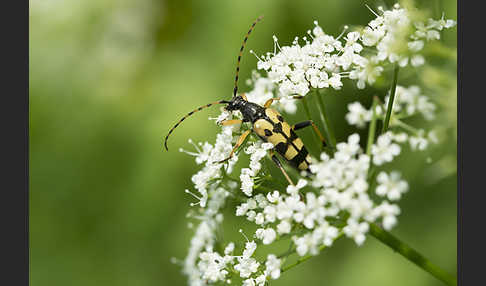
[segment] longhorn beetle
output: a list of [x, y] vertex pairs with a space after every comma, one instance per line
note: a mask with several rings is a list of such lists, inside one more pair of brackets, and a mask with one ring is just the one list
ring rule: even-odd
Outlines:
[[[230, 101], [224, 100], [217, 101], [200, 107], [190, 112], [176, 123], [169, 131], [165, 139], [164, 146], [168, 151], [167, 142], [168, 138], [175, 128], [183, 121], [194, 113], [216, 104], [227, 104], [224, 110], [231, 111], [239, 110], [243, 116], [243, 120], [225, 120], [219, 124], [226, 125], [239, 124], [243, 122], [250, 122], [252, 125], [252, 129], [247, 130], [240, 136], [228, 157], [216, 163], [221, 163], [229, 160], [245, 140], [251, 131], [255, 132], [264, 142], [271, 142], [275, 147], [269, 151], [272, 160], [282, 172], [289, 183], [294, 185], [292, 181], [282, 166], [281, 162], [276, 156], [274, 151], [281, 155], [290, 165], [298, 170], [309, 172], [310, 157], [307, 150], [302, 141], [294, 131], [307, 127], [312, 125], [313, 129], [320, 139], [324, 146], [326, 145], [323, 137], [319, 130], [312, 120], [306, 121], [290, 126], [276, 110], [270, 108], [272, 102], [281, 98], [272, 98], [266, 101], [263, 106], [248, 101], [245, 94], [237, 95], [238, 87], [238, 78], [241, 57], [248, 38], [254, 27], [263, 17], [260, 15], [252, 25], [247, 33], [241, 46], [237, 61], [236, 74], [234, 84], [233, 97]], [[304, 96], [294, 96], [295, 99], [300, 99]]]

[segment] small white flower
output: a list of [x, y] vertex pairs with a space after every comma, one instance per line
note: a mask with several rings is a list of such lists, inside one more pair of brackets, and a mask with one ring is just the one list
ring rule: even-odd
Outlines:
[[386, 230], [390, 230], [392, 227], [396, 225], [397, 221], [396, 216], [400, 214], [400, 209], [397, 205], [391, 204], [387, 203], [389, 202], [384, 201], [383, 203], [375, 208], [375, 211], [377, 215], [382, 217], [383, 219], [383, 226]]
[[417, 41], [412, 41], [408, 43], [408, 47], [411, 51], [416, 52], [417, 52], [423, 49], [424, 45], [424, 42], [420, 40], [415, 40]]
[[237, 206], [236, 211], [236, 216], [241, 216], [245, 215], [248, 211], [249, 207], [248, 209], [248, 203], [242, 203], [241, 205]]
[[421, 129], [416, 135], [412, 136], [409, 137], [409, 142], [412, 149], [413, 150], [424, 150], [426, 149], [428, 145], [428, 141], [424, 136], [425, 131]]
[[331, 78], [329, 78], [329, 85], [332, 87], [337, 90], [341, 89], [342, 85], [343, 85], [341, 80], [341, 76], [338, 74], [333, 74]]
[[254, 174], [252, 170], [248, 168], [243, 168], [241, 171], [240, 179], [241, 181], [241, 189], [245, 195], [250, 196], [252, 195], [254, 182], [252, 178], [252, 177]]
[[343, 228], [343, 230], [346, 236], [354, 239], [355, 243], [359, 246], [364, 242], [366, 238], [365, 235], [368, 231], [369, 227], [368, 223], [364, 222], [359, 223], [353, 219], [348, 219], [347, 224], [347, 226]]
[[212, 252], [203, 252], [199, 255], [200, 259], [198, 266], [202, 271], [202, 278], [209, 281], [214, 282], [219, 281], [223, 281], [228, 273], [228, 271], [224, 269], [226, 265], [223, 258], [218, 253]]
[[247, 219], [250, 221], [254, 221], [256, 217], [257, 213], [256, 212], [252, 210], [252, 211], [247, 212]]
[[273, 205], [269, 205], [265, 207], [263, 213], [264, 213], [266, 222], [275, 222], [277, 214], [277, 207]]
[[231, 254], [234, 250], [235, 244], [232, 242], [228, 244], [224, 251], [224, 254], [227, 255]]
[[400, 179], [401, 175], [396, 171], [392, 171], [389, 176], [386, 172], [380, 172], [377, 177], [377, 181], [379, 184], [376, 189], [376, 194], [380, 196], [386, 196], [389, 200], [394, 201], [399, 200], [402, 194], [408, 191], [408, 183]]
[[405, 133], [404, 132], [400, 133], [394, 133], [392, 134], [393, 140], [399, 143], [403, 143], [407, 141], [408, 137], [409, 136]]
[[280, 271], [281, 263], [281, 259], [278, 259], [274, 254], [270, 254], [267, 256], [267, 260], [265, 264], [266, 268], [265, 272], [270, 275], [271, 278], [274, 279], [278, 279], [280, 276], [281, 269]]
[[387, 133], [380, 135], [377, 140], [376, 144], [373, 144], [371, 148], [371, 152], [373, 156], [373, 163], [376, 165], [381, 165], [388, 162], [392, 161], [394, 157], [400, 154], [401, 149], [399, 145], [392, 142], [392, 138], [391, 133]]
[[313, 232], [311, 233], [307, 233], [305, 234], [301, 237], [292, 237], [293, 240], [296, 245], [296, 251], [299, 256], [303, 256], [309, 253], [312, 255], [317, 255], [319, 252], [318, 246], [321, 245], [322, 241], [322, 237], [319, 232]]
[[238, 261], [239, 263], [234, 266], [234, 269], [238, 271], [240, 273], [240, 277], [244, 278], [248, 278], [253, 273], [257, 272], [260, 265], [260, 263], [258, 262], [253, 258], [238, 257]]
[[265, 222], [265, 218], [263, 214], [263, 213], [258, 213], [255, 217], [255, 222], [257, 225], [261, 225]]
[[266, 276], [267, 275], [263, 274], [259, 276], [255, 279], [256, 286], [257, 285], [258, 286], [264, 286], [266, 282]]
[[248, 241], [245, 245], [245, 250], [243, 252], [243, 256], [244, 258], [248, 258], [252, 256], [257, 247], [256, 243], [253, 241]]
[[267, 206], [268, 205], [268, 201], [265, 197], [265, 196], [261, 194], [257, 194], [254, 198], [259, 208], [263, 208]]
[[293, 240], [296, 245], [296, 251], [299, 256], [303, 256], [306, 255], [309, 250], [309, 244], [311, 244], [310, 239], [309, 241], [310, 236], [308, 234], [301, 237], [293, 237]]
[[273, 191], [275, 192], [269, 193], [267, 194], [267, 198], [269, 202], [274, 203], [278, 201], [280, 196], [280, 193], [277, 191]]
[[287, 193], [291, 194], [292, 195], [297, 195], [300, 189], [301, 189], [306, 186], [308, 182], [304, 179], [299, 179], [299, 180], [295, 186], [291, 185], [288, 185], [287, 189]]
[[366, 122], [370, 121], [372, 117], [372, 111], [366, 109], [358, 102], [355, 102], [348, 104], [348, 108], [349, 112], [347, 113], [345, 117], [347, 121], [350, 125], [355, 125], [359, 128], [363, 128], [365, 126]]
[[287, 234], [291, 232], [291, 224], [290, 222], [286, 220], [282, 220], [277, 226], [277, 232], [280, 234]]
[[229, 119], [229, 118], [231, 115], [231, 113], [225, 110], [223, 110], [221, 114], [216, 118], [216, 123], [219, 124], [223, 121]]
[[347, 143], [341, 142], [336, 145], [337, 151], [335, 155], [336, 160], [345, 162], [358, 153], [361, 149], [359, 144], [359, 140], [360, 140], [359, 134], [355, 133], [348, 137], [348, 141]]
[[415, 67], [417, 67], [423, 65], [425, 62], [425, 60], [423, 56], [419, 55], [414, 55], [411, 60], [411, 65]]
[[276, 238], [276, 233], [274, 229], [270, 228], [264, 229], [261, 228], [256, 230], [255, 236], [259, 239], [262, 240], [263, 244], [267, 245], [268, 244], [272, 243]]

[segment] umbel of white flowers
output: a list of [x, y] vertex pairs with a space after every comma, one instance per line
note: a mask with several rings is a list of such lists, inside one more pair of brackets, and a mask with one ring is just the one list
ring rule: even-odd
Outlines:
[[[358, 246], [364, 244], [370, 223], [380, 222], [387, 231], [396, 225], [400, 209], [396, 203], [408, 189], [408, 184], [396, 170], [389, 172], [380, 169], [400, 155], [403, 146], [408, 142], [413, 150], [424, 150], [430, 143], [437, 143], [437, 138], [433, 131], [407, 129], [403, 132], [386, 132], [378, 137], [367, 154], [361, 148], [359, 134], [350, 134], [345, 142], [338, 143], [333, 157], [323, 152], [318, 160], [314, 159], [309, 167], [313, 175], [306, 179], [300, 179], [295, 186], [289, 185], [285, 189], [253, 194], [262, 172], [262, 160], [273, 144], [258, 141], [247, 144], [244, 151], [250, 158], [249, 166], [239, 169], [239, 182], [230, 177], [240, 155], [234, 156], [227, 164], [215, 163], [227, 157], [231, 151], [233, 138], [244, 131], [245, 125], [223, 126], [213, 145], [208, 142], [193, 144], [195, 151], [183, 151], [195, 157], [195, 162], [203, 167], [191, 178], [197, 193], [186, 190], [198, 200], [191, 205], [199, 207], [189, 216], [199, 221], [182, 268], [191, 285], [205, 285], [218, 282], [231, 283], [233, 278], [241, 279], [244, 286], [264, 285], [267, 280], [280, 278], [283, 261], [277, 254], [268, 254], [264, 260], [258, 260], [254, 254], [258, 247], [271, 244], [288, 235], [295, 245], [295, 251], [299, 256], [317, 255], [322, 246], [330, 247], [338, 237], [343, 236], [353, 239]], [[442, 19], [438, 20], [429, 19], [424, 22], [412, 21], [411, 12], [396, 5], [391, 11], [379, 8], [377, 12], [372, 11], [376, 17], [364, 28], [350, 32], [345, 31], [337, 37], [326, 34], [318, 24], [303, 39], [303, 46], [297, 38], [290, 46], [281, 46], [274, 36], [274, 51], [259, 58], [258, 67], [266, 76], [254, 72], [249, 82], [254, 88], [246, 94], [249, 101], [262, 104], [271, 97], [283, 97], [276, 107], [291, 114], [298, 110], [290, 96], [297, 94], [305, 96], [313, 88], [323, 89], [327, 88], [340, 89], [346, 77], [356, 82], [358, 88], [364, 88], [366, 84], [372, 84], [388, 64], [393, 63], [403, 67], [410, 65], [414, 67], [424, 64], [425, 60], [421, 52], [427, 42], [440, 39], [440, 30], [455, 26], [455, 21]], [[230, 198], [240, 200], [233, 213], [258, 227], [249, 240], [245, 235], [245, 247], [237, 251], [236, 242], [226, 242], [223, 253], [216, 250], [217, 232], [224, 218], [221, 210]], [[393, 113], [404, 117], [419, 114], [429, 121], [434, 118], [435, 106], [417, 86], [397, 86]], [[346, 119], [349, 124], [362, 128], [372, 119], [373, 111], [356, 102], [350, 104]], [[377, 105], [375, 113], [379, 118], [384, 116], [389, 96], [383, 105]], [[348, 214], [342, 224], [336, 225], [329, 223], [341, 213]], [[223, 111], [216, 121], [231, 117], [242, 117], [237, 112], [233, 114]], [[373, 183], [369, 181], [370, 168], [378, 170]], [[377, 185], [371, 190], [370, 183]]]
[[[288, 112], [295, 112], [295, 106], [289, 106], [290, 97], [296, 94], [302, 96], [307, 95], [311, 88], [332, 88], [338, 90], [343, 86], [342, 78], [349, 78], [355, 80], [358, 88], [363, 89], [367, 83], [372, 85], [377, 77], [381, 75], [385, 67], [391, 63], [398, 63], [401, 68], [410, 65], [416, 67], [424, 64], [425, 60], [421, 52], [427, 42], [440, 39], [439, 31], [456, 26], [456, 21], [442, 18], [438, 20], [430, 19], [424, 22], [418, 21], [412, 22], [411, 12], [397, 5], [391, 10], [384, 10], [379, 6], [379, 14], [373, 11], [376, 16], [367, 26], [358, 31], [346, 32], [347, 28], [337, 37], [326, 34], [315, 20], [313, 31], [307, 31], [309, 38], [303, 37], [303, 46], [298, 42], [300, 38], [296, 37], [291, 46], [280, 46], [274, 35], [274, 51], [260, 57], [257, 65], [258, 69], [266, 72], [266, 78], [257, 77], [254, 92], [262, 94], [264, 98], [271, 97], [272, 90], [277, 89], [277, 95], [288, 99], [280, 103], [285, 106], [284, 110]], [[259, 97], [252, 94], [252, 98]], [[274, 83], [277, 87], [270, 85]]]

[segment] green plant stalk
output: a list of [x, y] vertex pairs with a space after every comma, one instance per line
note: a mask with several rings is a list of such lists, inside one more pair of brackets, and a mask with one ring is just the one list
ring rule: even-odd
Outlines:
[[407, 245], [398, 239], [388, 232], [384, 230], [375, 224], [371, 222], [369, 234], [374, 237], [392, 249], [430, 274], [443, 282], [448, 285], [457, 285], [457, 281], [456, 278], [432, 263], [418, 252]]
[[394, 121], [397, 126], [401, 127], [406, 130], [414, 134], [418, 134], [419, 130], [405, 123], [398, 119]]
[[383, 126], [381, 131], [381, 135], [387, 131], [389, 124], [393, 106], [395, 95], [397, 83], [398, 74], [399, 68], [398, 64], [395, 64], [393, 75], [392, 83], [388, 105], [386, 115]]
[[378, 103], [378, 99], [376, 96], [373, 98], [372, 111], [372, 117], [368, 134], [368, 138], [367, 145], [366, 153], [369, 157], [371, 154], [371, 147], [374, 142], [374, 139], [376, 131], [376, 124], [377, 120], [376, 107]]
[[318, 108], [320, 113], [320, 117], [323, 124], [324, 129], [330, 142], [330, 147], [334, 149], [336, 145], [336, 141], [333, 130], [332, 129], [330, 123], [329, 125], [329, 120], [327, 115], [325, 109], [324, 103], [322, 99], [322, 95], [320, 94], [318, 89], [316, 89], [316, 96], [318, 100]]
[[[310, 109], [309, 109], [306, 97], [301, 98], [306, 115], [308, 119], [308, 120], [312, 120], [311, 114], [310, 113]], [[322, 145], [317, 135], [313, 131], [314, 135], [314, 139], [315, 138], [318, 145]]]

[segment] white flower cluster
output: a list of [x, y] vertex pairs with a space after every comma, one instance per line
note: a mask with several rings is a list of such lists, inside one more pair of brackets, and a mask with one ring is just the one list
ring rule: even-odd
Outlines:
[[271, 80], [269, 78], [263, 77], [257, 72], [253, 70], [251, 79], [247, 80], [247, 85], [253, 85], [253, 89], [246, 94], [248, 101], [256, 103], [260, 105], [264, 105], [267, 100], [274, 97], [274, 92], [281, 99], [274, 105], [279, 109], [291, 114], [293, 114], [297, 111], [296, 100], [292, 98], [285, 97], [281, 97], [280, 93], [276, 89], [276, 84]]
[[[253, 256], [257, 246], [256, 242], [247, 240], [242, 255], [236, 256], [234, 254], [235, 243], [231, 242], [227, 244], [223, 255], [213, 251], [212, 245], [206, 245], [206, 249], [199, 247], [200, 251], [197, 259], [188, 260], [189, 256], [186, 259], [186, 273], [191, 275], [190, 285], [207, 285], [207, 281], [213, 283], [220, 281], [231, 283], [231, 280], [227, 278], [231, 268], [240, 275], [239, 277], [245, 279], [242, 285], [264, 286], [268, 278], [277, 279], [280, 277], [281, 259], [278, 259], [276, 255], [272, 254], [268, 255], [266, 261], [263, 263], [258, 262]], [[191, 266], [192, 273], [187, 273], [187, 265]], [[191, 245], [191, 249], [198, 245], [195, 243]], [[198, 260], [196, 268], [194, 265], [194, 260]]]
[[[306, 192], [303, 199], [300, 192], [309, 184], [308, 180], [300, 179], [296, 186], [288, 186], [286, 192], [273, 191], [265, 196], [258, 194], [238, 206], [236, 210], [236, 216], [246, 216], [248, 220], [260, 226], [256, 231], [255, 237], [261, 240], [263, 244], [270, 244], [280, 236], [288, 234], [300, 227], [307, 230], [304, 235], [293, 235], [297, 253], [301, 256], [309, 253], [313, 255], [317, 254], [321, 245], [330, 246], [341, 231], [348, 236], [353, 238], [360, 245], [364, 240], [364, 235], [368, 230], [368, 223], [383, 218], [384, 226], [389, 230], [396, 222], [395, 216], [399, 214], [398, 206], [389, 207], [389, 203], [385, 201], [378, 204], [372, 201], [368, 194], [368, 187], [367, 178], [370, 165], [370, 158], [363, 153], [359, 145], [359, 135], [353, 134], [348, 138], [348, 142], [339, 143], [334, 158], [330, 158], [326, 153], [321, 153], [321, 161], [310, 165], [310, 170], [316, 175], [309, 183], [319, 192]], [[399, 200], [401, 194], [407, 190], [407, 183], [400, 180], [395, 171], [388, 179], [386, 172], [381, 172], [378, 181], [379, 185], [377, 191], [391, 201]], [[330, 224], [327, 218], [334, 218], [341, 212], [347, 212], [349, 216], [344, 227], [339, 228]], [[393, 156], [398, 155], [394, 144], [380, 144], [380, 154], [388, 159], [387, 154]]]
[[212, 251], [216, 238], [215, 232], [223, 219], [223, 215], [218, 210], [224, 205], [225, 201], [229, 194], [226, 190], [220, 187], [216, 188], [212, 186], [209, 191], [209, 200], [206, 207], [202, 208], [201, 215], [198, 217], [201, 221], [197, 228], [191, 241], [188, 253], [184, 261], [183, 271], [189, 278], [189, 284], [193, 286], [205, 285], [207, 280], [214, 282], [224, 279], [227, 273], [224, 266], [229, 262], [227, 258], [223, 258]]
[[[297, 36], [290, 46], [280, 46], [275, 35], [274, 38], [274, 50], [259, 58], [257, 69], [267, 72], [267, 78], [260, 78], [268, 84], [273, 83], [278, 84], [277, 95], [285, 98], [294, 95], [306, 95], [313, 88], [329, 88], [340, 89], [343, 84], [341, 79], [347, 77], [357, 81], [357, 88], [364, 88], [367, 83], [372, 85], [388, 63], [398, 63], [402, 68], [410, 63], [413, 67], [423, 65], [425, 61], [424, 57], [418, 53], [426, 46], [424, 41], [439, 40], [441, 30], [454, 27], [457, 22], [443, 17], [439, 20], [429, 19], [425, 22], [412, 20], [414, 14], [397, 4], [390, 10], [385, 10], [379, 6], [378, 13], [372, 11], [376, 18], [370, 21], [366, 27], [358, 31], [348, 32], [344, 37], [345, 31], [336, 38], [325, 33], [315, 20], [313, 30], [307, 32], [310, 39], [303, 37], [304, 45], [300, 44]], [[367, 52], [362, 48], [367, 47]], [[345, 25], [345, 30], [349, 29]], [[271, 90], [276, 88], [272, 86]]]
[[254, 182], [254, 178], [259, 172], [261, 168], [261, 164], [260, 162], [262, 158], [266, 156], [268, 150], [273, 148], [273, 143], [263, 143], [260, 141], [253, 143], [247, 149], [246, 147], [245, 153], [250, 155], [250, 161], [249, 168], [242, 168], [240, 177], [241, 183], [241, 189], [247, 196], [251, 196], [253, 191]]
[[[274, 191], [267, 194], [252, 194], [253, 180], [249, 191], [245, 189], [246, 179], [242, 178], [241, 189], [250, 198], [236, 207], [236, 216], [243, 216], [260, 227], [254, 232], [254, 237], [264, 245], [271, 244], [283, 235], [291, 235], [297, 255], [303, 256], [308, 254], [317, 255], [321, 246], [331, 246], [340, 233], [354, 239], [358, 246], [364, 242], [369, 223], [374, 222], [381, 218], [384, 228], [389, 229], [397, 223], [396, 216], [400, 213], [399, 207], [386, 201], [377, 204], [368, 197], [368, 184], [366, 180], [371, 159], [361, 151], [358, 134], [353, 134], [344, 142], [337, 144], [337, 151], [332, 159], [323, 152], [320, 161], [309, 165], [314, 177], [310, 180], [300, 179], [295, 186], [289, 185], [285, 192]], [[215, 233], [224, 216], [219, 211], [230, 193], [217, 183], [207, 184], [210, 180], [220, 178], [222, 170], [214, 162], [226, 157], [231, 148], [232, 128], [223, 127], [223, 131], [218, 136], [214, 146], [208, 143], [199, 144], [202, 148], [196, 147], [197, 153], [189, 153], [195, 156], [198, 164], [206, 163], [203, 169], [195, 175], [196, 188], [204, 197], [200, 198], [201, 214], [197, 217], [201, 221], [191, 242], [189, 253], [185, 260], [184, 271], [189, 277], [192, 285], [200, 285], [205, 281], [210, 282], [227, 281], [230, 271], [236, 271], [240, 278], [244, 278], [244, 285], [264, 285], [266, 280], [279, 278], [281, 270], [281, 260], [273, 254], [268, 255], [266, 261], [258, 261], [252, 256], [258, 244], [253, 241], [248, 241], [242, 255], [233, 256], [234, 243], [229, 243], [224, 253], [214, 252]], [[390, 175], [381, 171], [377, 178], [376, 194], [381, 197], [390, 201], [397, 201], [408, 188], [407, 183], [401, 180], [399, 173], [393, 171]], [[272, 148], [271, 144], [256, 142], [246, 148], [245, 153], [250, 155], [249, 168], [242, 168], [242, 175], [251, 174], [250, 180], [257, 176], [261, 168], [260, 160], [265, 156], [268, 149]], [[379, 144], [381, 136], [374, 148], [380, 145], [380, 153], [373, 156], [381, 156], [391, 160], [384, 154], [398, 155], [393, 144]], [[334, 226], [329, 219], [338, 217], [343, 212], [349, 214], [343, 226]], [[317, 192], [310, 191], [302, 193], [307, 186], [314, 187]]]
[[[399, 85], [397, 85], [393, 110], [394, 113], [403, 113], [403, 116], [412, 116], [416, 114], [420, 114], [427, 120], [433, 120], [435, 116], [436, 105], [430, 101], [429, 96], [421, 94], [420, 87], [413, 85], [407, 88]], [[385, 98], [385, 106], [387, 106], [389, 99], [389, 94]], [[378, 113], [380, 114], [384, 113], [381, 108], [378, 108]]]
[[[217, 283], [230, 284], [235, 278], [245, 286], [263, 286], [271, 279], [279, 279], [287, 255], [295, 252], [298, 256], [317, 255], [323, 248], [332, 246], [335, 240], [342, 236], [352, 239], [358, 245], [364, 244], [371, 223], [379, 223], [388, 231], [396, 225], [400, 209], [396, 204], [410, 188], [398, 171], [385, 171], [380, 168], [394, 160], [402, 151], [400, 144], [408, 142], [413, 150], [423, 150], [432, 142], [438, 142], [435, 133], [413, 128], [400, 120], [418, 114], [429, 120], [434, 118], [435, 105], [415, 86], [405, 87], [397, 86], [393, 112], [390, 127], [403, 127], [406, 132], [389, 131], [379, 136], [371, 147], [369, 156], [362, 151], [359, 134], [351, 134], [346, 141], [338, 143], [332, 156], [322, 152], [319, 160], [311, 159], [310, 175], [283, 189], [262, 193], [262, 188], [269, 189], [265, 182], [268, 176], [261, 176], [262, 160], [273, 144], [253, 141], [243, 151], [251, 158], [248, 167], [240, 168], [240, 185], [233, 179], [228, 177], [238, 159], [237, 154], [229, 161], [227, 169], [222, 169], [223, 164], [217, 162], [226, 158], [232, 150], [233, 135], [240, 126], [223, 126], [215, 144], [199, 143], [195, 152], [183, 151], [195, 157], [196, 162], [204, 167], [191, 178], [199, 195], [193, 194], [198, 200], [198, 214], [192, 217], [200, 220], [184, 263], [184, 272], [189, 278], [189, 284], [196, 286]], [[249, 82], [254, 89], [246, 94], [248, 100], [261, 105], [274, 96], [282, 98], [275, 105], [291, 114], [297, 110], [292, 95], [305, 95], [313, 88], [342, 88], [342, 78], [348, 77], [357, 81], [358, 88], [364, 88], [366, 83], [372, 84], [384, 69], [385, 64], [394, 63], [416, 66], [425, 62], [419, 53], [426, 41], [440, 39], [439, 30], [455, 26], [455, 21], [442, 19], [437, 21], [429, 19], [426, 24], [412, 19], [411, 11], [395, 6], [388, 11], [379, 8], [379, 14], [361, 31], [345, 32], [336, 37], [325, 34], [316, 22], [312, 31], [308, 31], [309, 39], [304, 36], [302, 45], [295, 39], [291, 46], [280, 47], [276, 38], [274, 52], [259, 58], [258, 69], [266, 71], [266, 78], [255, 72]], [[218, 229], [223, 219], [221, 210], [229, 196], [238, 202], [234, 213], [257, 227], [250, 239], [245, 234], [246, 243], [237, 250], [234, 242], [227, 243], [223, 251], [217, 251], [223, 242], [217, 240]], [[373, 110], [368, 110], [357, 101], [348, 105], [349, 113], [345, 116], [349, 124], [362, 128], [373, 119]], [[291, 239], [293, 249], [282, 255], [268, 254], [262, 259], [254, 255], [258, 247], [273, 244], [282, 239]], [[389, 96], [385, 97], [385, 105], [376, 107], [375, 114], [383, 120]], [[216, 121], [227, 120], [231, 113], [223, 112]]]
[[345, 118], [350, 125], [354, 125], [359, 128], [363, 128], [365, 127], [367, 122], [371, 121], [372, 117], [372, 110], [368, 110], [365, 108], [363, 106], [360, 102], [351, 102], [353, 103], [348, 104], [348, 108], [349, 112], [345, 115]]
[[[435, 116], [436, 105], [430, 101], [429, 96], [422, 94], [420, 88], [414, 85], [407, 87], [397, 85], [390, 122], [390, 126], [403, 128], [405, 132], [397, 133], [396, 134], [390, 133], [379, 138], [375, 147], [372, 149], [374, 157], [374, 163], [378, 165], [382, 163], [391, 161], [394, 154], [384, 153], [380, 152], [381, 147], [388, 149], [388, 146], [395, 146], [393, 153], [399, 154], [400, 147], [392, 142], [400, 143], [404, 143], [408, 141], [412, 150], [424, 150], [428, 147], [430, 142], [434, 143], [438, 143], [438, 139], [434, 130], [427, 132], [422, 129], [416, 129], [402, 122], [403, 119], [419, 114], [426, 120], [433, 120]], [[353, 102], [348, 105], [348, 112], [345, 116], [348, 123], [359, 128], [365, 127], [367, 123], [371, 121], [373, 112], [372, 108], [367, 109], [359, 102]], [[375, 112], [379, 119], [384, 119], [389, 100], [389, 95], [386, 95], [384, 105], [377, 105]]]
[[[320, 161], [310, 164], [310, 170], [314, 175], [308, 179], [300, 179], [295, 186], [289, 185], [284, 192], [276, 190], [265, 195], [260, 193], [253, 195], [252, 184], [250, 191], [244, 188], [246, 178], [242, 178], [241, 189], [249, 197], [236, 207], [236, 216], [245, 216], [248, 221], [255, 223], [258, 227], [253, 236], [263, 245], [271, 244], [283, 236], [290, 236], [295, 246], [295, 252], [300, 256], [309, 255], [317, 255], [322, 247], [329, 247], [342, 234], [353, 239], [359, 246], [363, 243], [369, 228], [369, 223], [381, 221], [385, 229], [390, 230], [397, 222], [396, 216], [400, 213], [399, 207], [391, 202], [396, 202], [408, 188], [408, 184], [400, 178], [400, 174], [394, 171], [389, 174], [381, 170], [377, 178], [376, 196], [382, 200], [375, 203], [369, 196], [368, 171], [371, 165], [370, 157], [363, 153], [359, 143], [359, 134], [349, 136], [348, 141], [336, 144], [337, 150], [332, 158], [325, 153], [321, 154]], [[242, 285], [264, 285], [268, 279], [276, 279], [280, 277], [282, 260], [270, 253], [264, 261], [259, 261], [253, 256], [258, 244], [248, 240], [241, 255], [237, 256], [233, 254], [235, 246], [233, 242], [229, 243], [222, 254], [214, 250], [217, 229], [223, 218], [219, 210], [230, 193], [217, 183], [206, 185], [208, 204], [201, 204], [201, 221], [191, 242], [191, 246], [184, 265], [184, 272], [188, 275], [191, 285], [202, 285], [207, 282], [230, 282], [230, 276], [236, 274], [244, 280]], [[193, 154], [199, 164], [217, 161], [229, 152], [231, 145], [232, 130], [223, 126], [223, 132], [219, 134], [214, 148], [208, 143], [200, 144], [203, 149]], [[376, 166], [391, 161], [400, 151], [393, 142], [402, 137], [389, 132], [377, 138], [377, 143], [372, 146], [373, 162]], [[261, 167], [260, 161], [271, 146], [265, 143], [257, 142], [249, 146], [245, 153], [250, 155], [249, 168], [242, 168], [242, 176], [251, 172], [250, 180], [259, 174]], [[342, 220], [340, 225], [334, 224], [335, 219]], [[304, 191], [308, 186], [314, 189]], [[224, 150], [222, 154], [214, 150]], [[380, 158], [375, 163], [374, 158]], [[211, 175], [213, 179], [219, 176]], [[206, 165], [203, 170], [210, 167]], [[233, 186], [230, 191], [237, 187]]]
[[[191, 180], [194, 184], [195, 189], [199, 192], [201, 196], [194, 195], [198, 200], [201, 207], [205, 207], [208, 197], [208, 193], [207, 189], [210, 182], [215, 179], [221, 178], [223, 163], [216, 163], [226, 158], [230, 153], [232, 149], [233, 129], [235, 127], [229, 126], [224, 126], [221, 133], [217, 134], [216, 144], [212, 145], [207, 142], [198, 144], [202, 149], [202, 150], [190, 140], [189, 142], [194, 146], [197, 152], [191, 152], [181, 149], [180, 151], [196, 157], [196, 163], [199, 164], [205, 163], [205, 166], [199, 172], [192, 176]], [[238, 161], [238, 156], [233, 156], [229, 161], [228, 167], [226, 171], [228, 174], [231, 173], [234, 165]]]
[[[395, 95], [392, 118], [395, 117], [404, 118], [413, 116], [419, 114], [427, 120], [433, 120], [435, 116], [436, 105], [429, 99], [429, 96], [422, 94], [420, 87], [413, 85], [406, 87], [397, 85]], [[365, 127], [366, 123], [371, 121], [372, 117], [372, 109], [367, 109], [359, 102], [353, 102], [348, 105], [348, 112], [345, 117], [347, 121], [350, 125], [354, 125], [359, 128]], [[389, 94], [385, 96], [385, 102], [383, 106], [379, 105], [377, 106], [376, 111], [377, 116], [383, 119], [389, 102]]]
[[397, 63], [401, 67], [406, 67], [409, 63], [415, 67], [423, 65], [425, 61], [424, 57], [419, 52], [426, 46], [424, 41], [436, 40], [440, 40], [440, 31], [446, 28], [451, 28], [455, 26], [456, 22], [449, 19], [445, 21], [444, 14], [440, 20], [428, 19], [426, 24], [421, 21], [413, 21], [413, 12], [401, 7], [397, 4], [390, 10], [385, 10], [381, 7], [378, 8], [380, 15], [370, 9], [376, 18], [369, 22], [367, 26], [361, 31], [360, 38], [362, 44], [369, 49], [373, 48], [377, 50], [370, 51], [367, 55], [363, 55], [366, 60], [364, 67], [360, 65], [350, 72], [349, 78], [357, 80], [357, 88], [364, 88], [366, 83], [373, 84], [377, 76], [379, 76], [387, 63]]
[[357, 41], [360, 36], [358, 32], [350, 32], [344, 37], [344, 41], [340, 39], [342, 35], [336, 38], [325, 33], [315, 20], [315, 26], [312, 31], [307, 31], [312, 41], [310, 41], [304, 36], [305, 45], [301, 46], [297, 37], [290, 46], [286, 46], [280, 47], [277, 42], [277, 38], [274, 36], [275, 45], [281, 50], [278, 52], [268, 53], [259, 60], [258, 64], [258, 68], [266, 71], [269, 79], [278, 85], [279, 94], [284, 97], [294, 95], [306, 95], [310, 90], [310, 88], [327, 88], [331, 87], [337, 90], [341, 88], [343, 84], [341, 79], [344, 71], [355, 65], [363, 65], [366, 60], [358, 54], [362, 51], [362, 47]]
[[[399, 145], [392, 141], [396, 141], [397, 136], [392, 133], [393, 132], [388, 131], [378, 137], [375, 144], [371, 146], [371, 153], [373, 156], [373, 164], [379, 166], [385, 163], [390, 162], [397, 156], [400, 154], [401, 149]], [[399, 140], [401, 140], [402, 133], [400, 134]]]
[[[361, 244], [364, 240], [364, 234], [368, 231], [368, 227], [367, 223], [374, 222], [380, 218], [383, 219], [398, 215], [399, 211], [397, 213], [398, 206], [393, 207], [393, 212], [386, 207], [389, 203], [385, 201], [378, 203], [373, 202], [368, 195], [368, 185], [367, 181], [368, 171], [370, 167], [370, 157], [363, 153], [359, 145], [359, 135], [353, 134], [348, 139], [348, 143], [340, 143], [336, 146], [338, 150], [332, 159], [324, 153], [321, 156], [321, 162], [311, 165], [311, 171], [317, 175], [312, 183], [314, 187], [321, 188], [321, 194], [326, 197], [331, 206], [335, 206], [340, 211], [347, 211], [350, 215], [347, 221], [347, 225], [342, 229], [347, 236], [353, 238], [357, 244]], [[392, 144], [381, 144], [381, 150], [383, 154], [391, 154], [396, 156], [401, 151]], [[389, 223], [384, 225], [385, 229], [390, 229], [395, 224]], [[372, 150], [378, 145], [374, 144]], [[390, 218], [386, 221], [392, 221]]]

